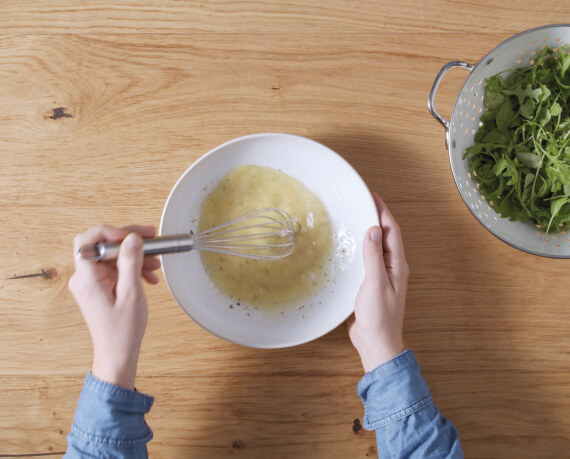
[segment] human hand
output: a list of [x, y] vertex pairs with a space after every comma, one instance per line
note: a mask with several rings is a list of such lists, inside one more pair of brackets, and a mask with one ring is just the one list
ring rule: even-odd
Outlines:
[[365, 271], [365, 278], [356, 297], [354, 315], [347, 321], [349, 337], [360, 356], [365, 372], [369, 372], [403, 351], [403, 322], [409, 269], [405, 258], [404, 249], [399, 226], [386, 205], [377, 194], [373, 193], [380, 220], [380, 227], [374, 226], [369, 229], [364, 237], [363, 252]]
[[[100, 225], [76, 236], [74, 240], [75, 271], [69, 282], [69, 289], [77, 302], [87, 325], [93, 342], [94, 354], [92, 372], [94, 376], [106, 382], [133, 390], [140, 349], [148, 318], [148, 309], [141, 278], [152, 284], [158, 283], [158, 278], [153, 271], [160, 267], [160, 261], [154, 257], [143, 257], [141, 237], [153, 237], [156, 231], [152, 226], [128, 226], [120, 229], [104, 225]], [[113, 242], [122, 241], [117, 260], [96, 263], [77, 256], [80, 247], [96, 243], [100, 241]]]

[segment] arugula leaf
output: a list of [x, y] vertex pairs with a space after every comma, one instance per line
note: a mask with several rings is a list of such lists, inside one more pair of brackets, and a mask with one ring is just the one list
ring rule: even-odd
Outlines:
[[568, 46], [566, 45], [559, 49], [559, 57], [561, 65], [560, 70], [560, 75], [563, 80], [567, 71], [570, 66], [570, 57], [567, 52], [564, 52], [565, 47], [567, 50]]
[[552, 222], [558, 213], [559, 215], [561, 208], [562, 210], [563, 206], [569, 202], [569, 198], [567, 197], [563, 197], [552, 201], [551, 206], [551, 210], [552, 216], [550, 220], [547, 228], [547, 232], [549, 231], [552, 223]]
[[507, 145], [509, 140], [507, 136], [507, 135], [504, 134], [495, 129], [484, 136], [483, 141], [484, 143], [489, 144]]
[[497, 127], [502, 133], [507, 131], [512, 120], [514, 115], [511, 104], [510, 99], [506, 99], [506, 100], [502, 105], [497, 114], [496, 119]]
[[524, 189], [530, 188], [530, 187], [534, 181], [535, 177], [535, 174], [531, 173], [530, 173], [525, 176]]
[[552, 116], [558, 116], [562, 111], [562, 109], [560, 105], [556, 102], [551, 106], [549, 111]]
[[484, 102], [485, 110], [480, 118], [480, 127], [474, 137], [474, 144], [465, 150], [464, 157], [469, 159], [470, 167], [480, 184], [480, 193], [489, 200], [493, 200], [495, 208], [503, 217], [518, 221], [530, 221], [545, 228], [547, 232], [567, 231], [570, 225], [570, 46], [565, 44], [556, 52], [546, 46], [536, 57], [533, 65], [498, 74], [486, 79]]
[[505, 101], [506, 100], [504, 95], [498, 92], [491, 92], [487, 93], [489, 94], [485, 101], [486, 108], [492, 111], [502, 106], [502, 105]]
[[528, 119], [532, 119], [536, 108], [536, 104], [534, 100], [529, 98], [527, 101], [522, 104], [520, 109], [521, 113], [522, 116]]
[[541, 88], [533, 89], [532, 85], [528, 84], [525, 88], [522, 82], [519, 85], [509, 90], [503, 90], [502, 93], [509, 95], [516, 95], [520, 104], [527, 100], [533, 100], [537, 102], [542, 99], [546, 99], [550, 96], [550, 92], [547, 87], [546, 92]]
[[[541, 84], [541, 88], [536, 90], [532, 91], [533, 97], [538, 101], [543, 101], [549, 98], [551, 94], [551, 93], [550, 89], [546, 86]], [[537, 91], [539, 91], [538, 93], [537, 95]]]
[[537, 115], [537, 119], [539, 123], [543, 126], [550, 121], [551, 117], [551, 115], [550, 110], [546, 107], [541, 107], [538, 112]]
[[551, 206], [551, 211], [553, 215], [557, 214], [564, 205], [568, 202], [569, 202], [569, 198], [568, 197], [564, 197], [552, 201]]
[[516, 151], [516, 157], [522, 164], [534, 169], [538, 168], [542, 166], [542, 161], [540, 157], [534, 153], [522, 151]]

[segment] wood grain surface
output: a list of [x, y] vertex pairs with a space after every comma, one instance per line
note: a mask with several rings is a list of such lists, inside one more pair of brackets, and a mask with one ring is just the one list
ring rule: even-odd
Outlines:
[[[570, 312], [568, 296], [568, 261], [541, 258], [517, 251], [493, 237], [470, 214], [456, 190], [444, 144], [444, 130], [428, 113], [425, 100], [441, 65], [456, 58], [474, 63], [505, 39], [528, 28], [568, 20], [570, 9], [568, 2], [422, 1], [209, 1], [6, 1], [2, 2], [0, 18], [0, 254], [0, 456], [63, 453], [82, 381], [91, 364], [91, 343], [85, 326], [66, 285], [73, 271], [72, 236], [101, 221], [120, 226], [133, 222], [158, 225], [167, 194], [186, 168], [208, 150], [232, 138], [256, 132], [287, 132], [313, 138], [336, 150], [359, 171], [370, 188], [381, 193], [401, 225], [411, 270], [405, 328], [406, 342], [417, 354], [439, 409], [458, 427], [466, 458], [506, 458], [567, 457], [570, 446]], [[150, 319], [140, 361], [138, 388], [157, 397], [148, 420], [156, 436], [149, 446], [150, 457], [241, 458], [363, 458], [376, 456], [374, 432], [353, 432], [353, 422], [364, 414], [355, 387], [362, 374], [357, 354], [349, 342], [344, 325], [319, 340], [289, 349], [262, 351], [235, 346], [206, 333], [182, 312], [163, 283], [148, 289]], [[456, 69], [446, 76], [437, 97], [437, 107], [447, 118], [467, 73]]]

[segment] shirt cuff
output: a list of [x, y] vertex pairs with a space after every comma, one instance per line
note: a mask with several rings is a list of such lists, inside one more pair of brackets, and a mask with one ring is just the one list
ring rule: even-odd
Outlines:
[[72, 434], [90, 442], [122, 448], [129, 448], [145, 444], [152, 439], [153, 433], [144, 420], [144, 414], [148, 413], [153, 404], [154, 398], [139, 392], [130, 390], [99, 380], [89, 372], [86, 377], [83, 389], [79, 399], [72, 428]]
[[363, 420], [363, 425], [366, 429], [373, 430], [404, 418], [420, 410], [433, 403], [429, 388], [421, 372], [419, 365], [413, 352], [408, 349], [378, 367], [364, 376], [358, 384], [357, 391], [364, 404], [365, 412]]

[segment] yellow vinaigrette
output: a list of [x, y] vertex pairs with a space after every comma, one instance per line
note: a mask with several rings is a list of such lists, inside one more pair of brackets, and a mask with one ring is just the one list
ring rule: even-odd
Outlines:
[[255, 209], [275, 207], [286, 211], [300, 223], [295, 238], [295, 249], [291, 255], [278, 260], [254, 260], [235, 256], [204, 252], [200, 254], [205, 269], [216, 287], [236, 302], [268, 311], [299, 303], [311, 298], [323, 288], [326, 282], [332, 253], [332, 234], [330, 218], [322, 202], [304, 185], [298, 180], [272, 168], [250, 165], [241, 165], [231, 170], [216, 186], [202, 203], [199, 222], [199, 231], [218, 225]]

